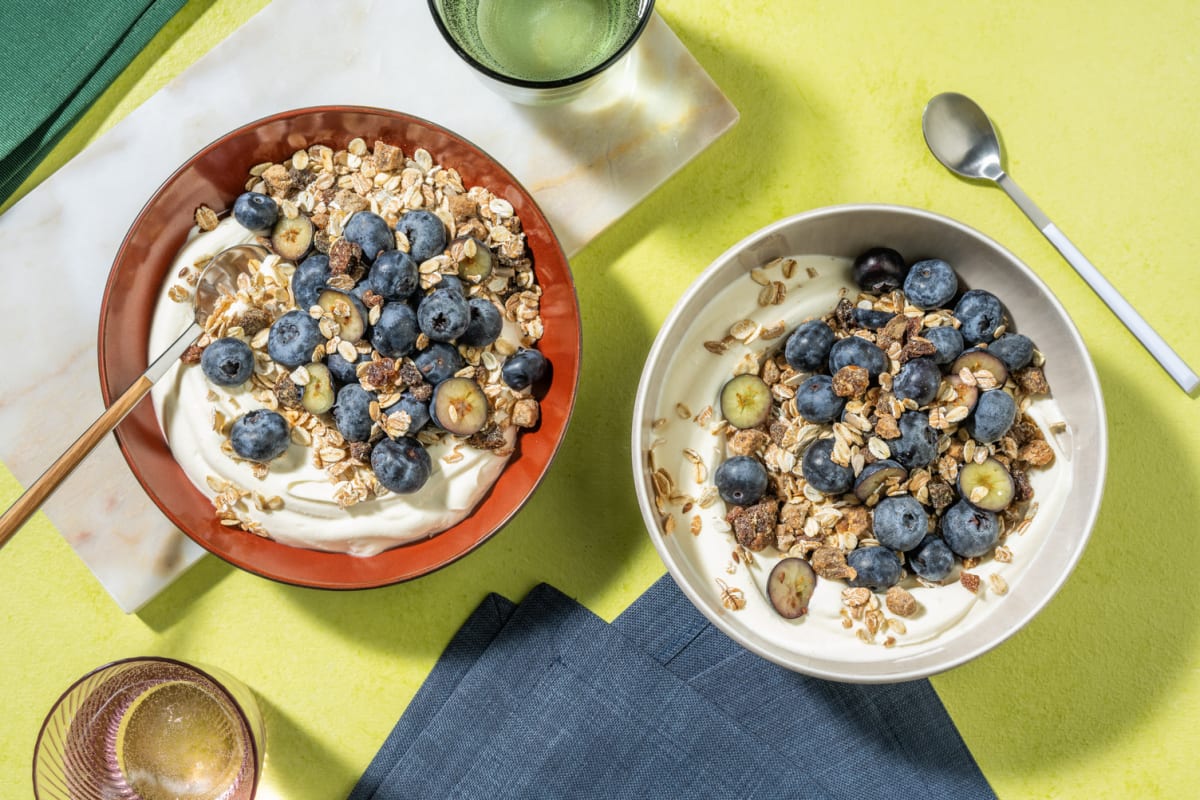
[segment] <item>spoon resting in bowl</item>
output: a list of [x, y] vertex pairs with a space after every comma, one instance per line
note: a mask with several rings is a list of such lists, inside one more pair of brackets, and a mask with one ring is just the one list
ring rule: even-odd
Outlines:
[[194, 321], [108, 408], [0, 517], [0, 549], [10, 539], [107, 434], [116, 427], [203, 332], [205, 324], [218, 298], [235, 291], [238, 274], [247, 273], [251, 259], [262, 259], [268, 252], [258, 245], [243, 244], [228, 248], [218, 253], [203, 270], [197, 285], [194, 301]]
[[1184, 391], [1190, 395], [1200, 386], [1200, 378], [1082, 253], [1033, 202], [1004, 170], [1001, 147], [992, 123], [980, 106], [966, 96], [956, 93], [942, 93], [929, 100], [922, 117], [922, 128], [928, 148], [943, 165], [961, 177], [995, 182], [1000, 186]]

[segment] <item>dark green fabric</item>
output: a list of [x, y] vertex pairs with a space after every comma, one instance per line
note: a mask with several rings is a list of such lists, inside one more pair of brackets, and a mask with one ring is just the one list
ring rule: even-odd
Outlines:
[[144, 47], [157, 31], [186, 3], [181, 0], [0, 0], [0, 203], [11, 195], [51, 148]]

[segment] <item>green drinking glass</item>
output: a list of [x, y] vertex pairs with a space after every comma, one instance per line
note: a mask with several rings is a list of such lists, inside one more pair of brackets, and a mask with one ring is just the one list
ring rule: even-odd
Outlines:
[[428, 0], [435, 23], [451, 48], [492, 88], [509, 100], [533, 106], [569, 101], [596, 83], [628, 53], [643, 31], [653, 12], [654, 0]]

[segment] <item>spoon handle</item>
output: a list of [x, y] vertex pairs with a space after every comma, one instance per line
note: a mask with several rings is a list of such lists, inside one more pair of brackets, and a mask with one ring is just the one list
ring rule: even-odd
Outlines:
[[179, 358], [183, 352], [200, 335], [201, 327], [193, 322], [187, 330], [134, 381], [112, 404], [17, 500], [0, 518], [0, 549], [11, 538], [70, 474], [140, 401], [150, 390], [153, 385]]
[[1084, 255], [1032, 201], [1006, 173], [998, 183], [1086, 282], [1186, 393], [1191, 394], [1200, 386], [1200, 378]]
[[34, 482], [0, 518], [0, 548], [8, 541], [109, 432], [132, 410], [151, 388], [153, 382], [143, 374]]

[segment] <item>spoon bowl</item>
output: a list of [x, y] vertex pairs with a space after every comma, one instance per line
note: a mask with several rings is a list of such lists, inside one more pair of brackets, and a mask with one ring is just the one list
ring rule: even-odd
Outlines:
[[263, 246], [251, 244], [239, 244], [222, 250], [213, 257], [201, 273], [197, 286], [193, 302], [195, 323], [202, 327], [209, 317], [216, 302], [221, 296], [230, 295], [236, 292], [238, 274], [249, 274], [250, 262], [254, 260], [262, 260], [269, 253]]
[[954, 173], [968, 179], [993, 181], [1000, 186], [1186, 393], [1195, 394], [1200, 387], [1200, 378], [1031, 199], [1003, 169], [1003, 155], [995, 128], [981, 107], [965, 95], [950, 92], [937, 95], [929, 101], [922, 115], [922, 129], [928, 147], [937, 160]]
[[993, 125], [983, 110], [974, 101], [962, 94], [949, 92], [937, 95], [926, 106], [922, 120], [922, 127], [927, 146], [939, 161], [950, 170], [965, 178], [998, 181], [1004, 173], [1000, 143]]

